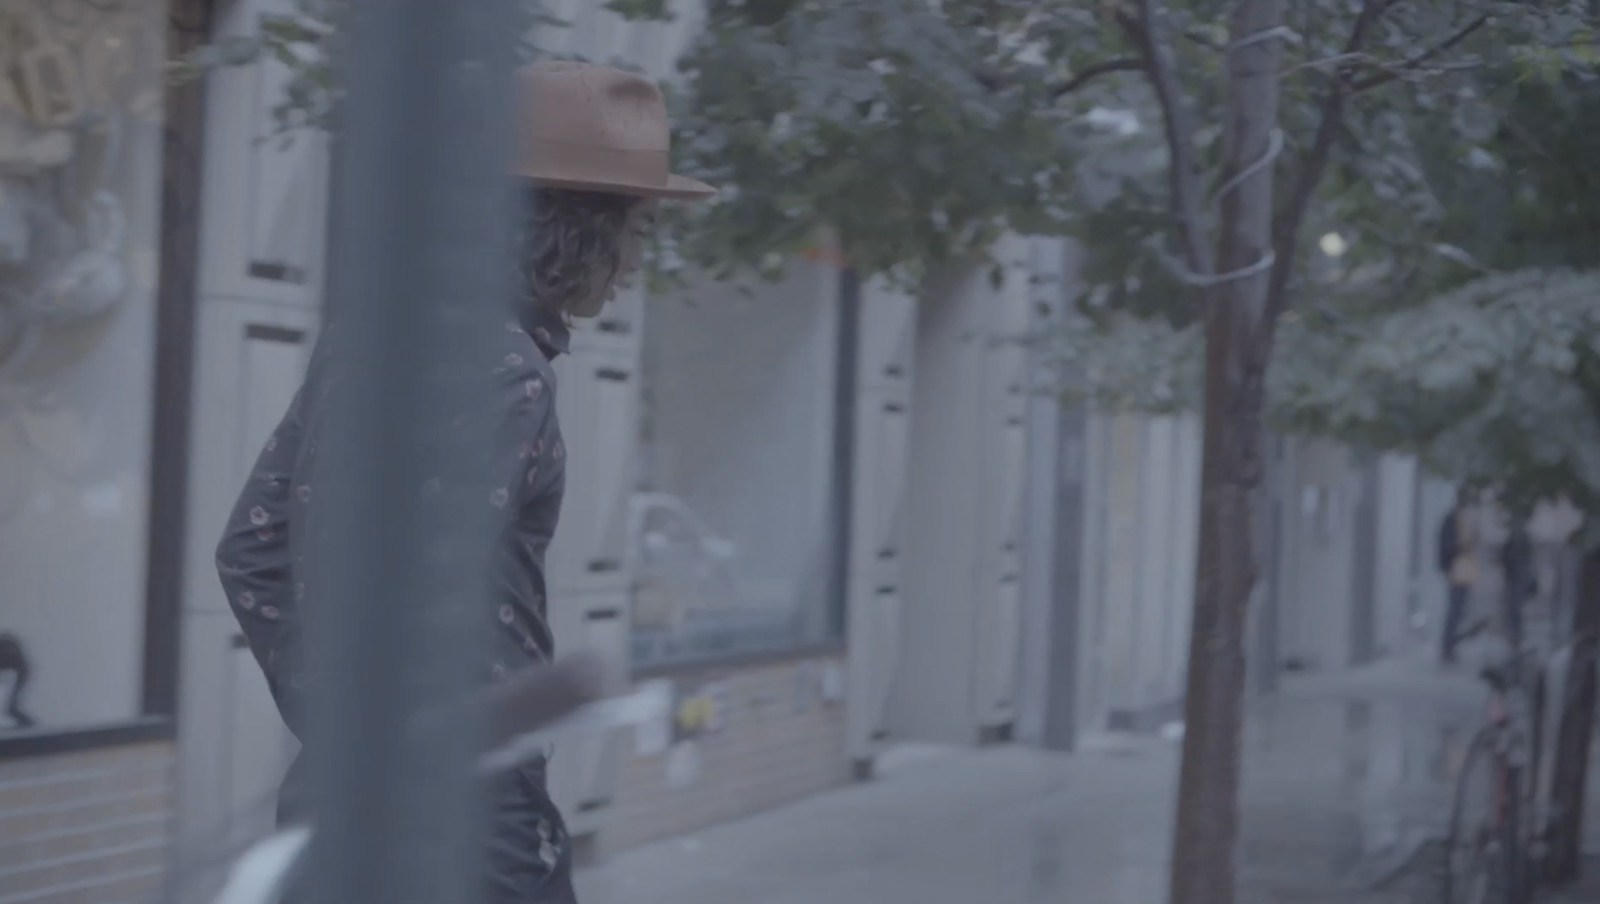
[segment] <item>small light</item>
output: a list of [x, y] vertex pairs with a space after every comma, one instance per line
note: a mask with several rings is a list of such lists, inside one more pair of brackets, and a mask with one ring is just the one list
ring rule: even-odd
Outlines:
[[1329, 257], [1336, 258], [1343, 256], [1348, 251], [1348, 244], [1344, 238], [1336, 232], [1330, 232], [1320, 237], [1319, 246], [1322, 252]]

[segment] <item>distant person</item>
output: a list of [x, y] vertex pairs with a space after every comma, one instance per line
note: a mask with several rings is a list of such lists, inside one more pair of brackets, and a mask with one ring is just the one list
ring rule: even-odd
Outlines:
[[1520, 648], [1522, 641], [1522, 608], [1538, 591], [1538, 581], [1534, 570], [1533, 547], [1524, 522], [1519, 519], [1513, 522], [1510, 532], [1502, 548], [1501, 557], [1504, 579], [1503, 603], [1505, 624], [1508, 637], [1513, 645]]
[[1441, 642], [1441, 659], [1445, 664], [1455, 663], [1455, 651], [1470, 595], [1470, 591], [1477, 578], [1477, 564], [1474, 551], [1476, 535], [1472, 521], [1472, 493], [1463, 487], [1458, 490], [1456, 504], [1444, 518], [1440, 526], [1438, 548], [1438, 565], [1447, 580], [1448, 590]]
[[19, 637], [11, 632], [0, 632], [0, 675], [9, 674], [12, 679], [4, 709], [11, 720], [13, 729], [23, 730], [35, 727], [36, 721], [23, 708], [23, 696], [29, 680], [31, 670], [29, 660]]

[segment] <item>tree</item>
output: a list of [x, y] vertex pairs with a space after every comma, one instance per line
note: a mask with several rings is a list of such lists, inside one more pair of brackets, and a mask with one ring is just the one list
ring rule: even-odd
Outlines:
[[[1456, 106], [1459, 74], [1521, 48], [1562, 48], [1586, 23], [1587, 2], [1307, 0], [1285, 22], [1282, 0], [1108, 0], [1089, 6], [1067, 0], [709, 0], [707, 27], [682, 61], [676, 144], [682, 168], [725, 186], [721, 200], [685, 217], [663, 262], [669, 271], [683, 261], [723, 275], [739, 265], [769, 270], [827, 230], [858, 270], [914, 281], [932, 265], [980, 261], [1004, 231], [1078, 234], [1090, 247], [1089, 271], [1107, 310], [1201, 326], [1205, 339], [1202, 523], [1172, 879], [1174, 904], [1226, 904], [1232, 900], [1245, 615], [1257, 568], [1251, 525], [1259, 482], [1266, 377], [1281, 316], [1304, 290], [1299, 267], [1313, 251], [1301, 237], [1308, 223], [1335, 221], [1362, 235], [1351, 261], [1371, 253], [1401, 286], [1430, 259], [1411, 238], [1440, 220], [1416, 161], [1415, 113]], [[296, 18], [263, 23], [263, 38], [237, 55], [270, 53], [303, 76], [291, 113], [318, 97], [318, 54], [336, 35], [336, 6], [321, 0], [322, 20], [307, 30]], [[1128, 110], [1148, 139], [1135, 166], [1109, 166], [1095, 112]], [[1080, 177], [1097, 164], [1103, 184], [1100, 203], [1082, 203]], [[630, 13], [666, 14], [663, 3], [628, 3]]]
[[[1587, 517], [1579, 602], [1571, 627], [1574, 651], [1555, 752], [1553, 799], [1569, 803], [1555, 809], [1548, 830], [1547, 879], [1558, 884], [1577, 879], [1595, 696], [1595, 634], [1600, 628], [1600, 519], [1596, 517], [1593, 436], [1600, 413], [1600, 390], [1594, 362], [1596, 277], [1561, 270], [1594, 268], [1593, 247], [1600, 230], [1600, 185], [1589, 162], [1599, 148], [1594, 127], [1600, 120], [1600, 83], [1585, 68], [1534, 66], [1540, 78], [1505, 80], [1494, 93], [1499, 114], [1472, 167], [1430, 169], [1450, 212], [1442, 235], [1472, 263], [1456, 276], [1476, 280], [1418, 311], [1316, 338], [1304, 334], [1284, 376], [1278, 406], [1283, 417], [1301, 426], [1371, 444], [1416, 451], [1439, 472], [1463, 482], [1494, 487], [1516, 507], [1558, 498], [1573, 501]], [[1424, 370], [1415, 354], [1424, 348], [1438, 353]], [[1525, 269], [1484, 278], [1483, 270]], [[1393, 397], [1399, 390], [1411, 393], [1403, 403]], [[1448, 384], [1450, 391], [1422, 392]], [[1330, 387], [1348, 395], [1336, 400]]]
[[[1479, 95], [1493, 100], [1492, 116], [1445, 135], [1471, 133], [1472, 144], [1455, 149], [1440, 140], [1416, 159], [1442, 216], [1423, 237], [1451, 253], [1421, 281], [1407, 279], [1414, 297], [1385, 295], [1403, 308], [1373, 307], [1368, 299], [1395, 270], [1392, 266], [1325, 267], [1306, 293], [1308, 303], [1285, 316], [1283, 348], [1269, 376], [1269, 416], [1284, 431], [1320, 434], [1359, 446], [1417, 454], [1433, 471], [1456, 481], [1493, 488], [1514, 507], [1525, 509], [1537, 501], [1576, 500], [1590, 517], [1580, 607], [1574, 612], [1575, 666], [1570, 672], [1556, 754], [1554, 799], [1578, 804], [1559, 808], [1549, 829], [1548, 879], [1559, 884], [1576, 879], [1595, 685], [1593, 637], [1600, 624], [1600, 561], [1595, 555], [1593, 435], [1597, 413], [1592, 351], [1596, 278], [1559, 269], [1592, 267], [1600, 189], [1589, 164], [1597, 147], [1593, 124], [1600, 119], [1600, 83], [1583, 67], [1546, 71], [1521, 57], [1516, 65], [1474, 75]], [[1193, 407], [1198, 331], [1162, 325], [1116, 323], [1111, 332], [1081, 321], [1063, 334], [1062, 354], [1091, 364], [1069, 390], [1103, 404], [1148, 411]], [[1123, 353], [1125, 348], [1165, 348], [1156, 357]], [[1458, 289], [1428, 300], [1427, 286]], [[1538, 268], [1484, 277], [1492, 269], [1517, 267]]]

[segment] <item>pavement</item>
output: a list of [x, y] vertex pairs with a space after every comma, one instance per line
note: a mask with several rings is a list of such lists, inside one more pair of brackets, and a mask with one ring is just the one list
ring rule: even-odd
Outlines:
[[[884, 755], [876, 779], [826, 792], [760, 815], [631, 851], [579, 872], [580, 898], [587, 904], [1154, 904], [1164, 903], [1179, 741], [1171, 730], [1166, 737], [1105, 734], [1084, 739], [1077, 752], [1060, 753], [1016, 746], [958, 748], [906, 745]], [[1484, 700], [1469, 667], [1445, 672], [1422, 660], [1407, 659], [1335, 675], [1289, 675], [1277, 693], [1253, 705], [1245, 736], [1238, 904], [1432, 904], [1438, 900], [1436, 839], [1447, 817], [1452, 771]]]

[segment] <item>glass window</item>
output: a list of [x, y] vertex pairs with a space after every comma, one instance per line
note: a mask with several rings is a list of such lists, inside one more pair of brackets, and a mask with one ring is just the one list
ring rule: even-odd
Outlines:
[[25, 0], [0, 7], [0, 264], [0, 705], [0, 732], [75, 728], [126, 720], [139, 714], [142, 667], [156, 278], [159, 238], [165, 6], [161, 0]]
[[643, 359], [640, 491], [632, 496], [630, 528], [637, 584], [633, 616], [633, 658], [636, 669], [721, 656], [782, 651], [831, 639], [835, 621], [834, 443], [838, 346], [836, 272], [826, 267], [796, 265], [786, 281], [745, 290], [715, 283], [682, 296], [652, 299], [646, 319]]

